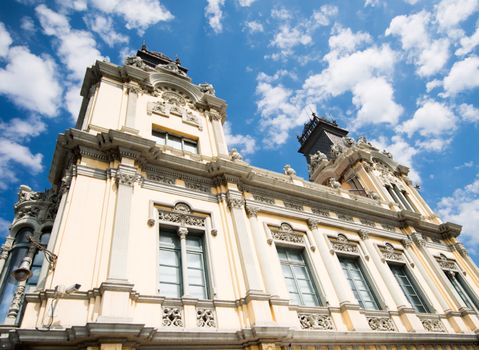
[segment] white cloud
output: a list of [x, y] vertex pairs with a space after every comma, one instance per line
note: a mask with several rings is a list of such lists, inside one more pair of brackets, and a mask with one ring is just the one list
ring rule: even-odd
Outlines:
[[405, 2], [411, 5], [414, 5], [420, 1], [421, 0], [404, 0]]
[[239, 6], [244, 7], [248, 7], [252, 5], [256, 0], [238, 0], [238, 2]]
[[315, 25], [327, 26], [330, 24], [331, 18], [336, 16], [338, 13], [338, 9], [336, 6], [327, 4], [321, 6], [320, 9], [313, 12], [313, 20]]
[[395, 125], [403, 111], [402, 107], [394, 102], [393, 93], [393, 87], [382, 77], [377, 78], [372, 78], [361, 82], [355, 85], [352, 91], [353, 93], [352, 103], [358, 108], [357, 116], [353, 124], [354, 129], [366, 124], [388, 123], [394, 125]]
[[46, 130], [46, 124], [38, 117], [31, 117], [27, 119], [14, 118], [7, 122], [0, 121], [0, 129], [2, 136], [11, 140], [16, 140], [29, 139], [38, 136]]
[[264, 31], [264, 27], [263, 26], [260, 22], [256, 21], [250, 21], [245, 23], [246, 28], [247, 28], [250, 33], [262, 32]]
[[128, 43], [129, 40], [128, 37], [115, 31], [113, 25], [113, 20], [109, 17], [104, 16], [100, 15], [91, 15], [85, 17], [85, 21], [90, 29], [98, 34], [102, 40], [103, 40], [111, 47], [115, 45], [115, 44]]
[[12, 43], [12, 39], [9, 33], [6, 29], [3, 23], [0, 22], [0, 57], [4, 57], [7, 55], [9, 48]]
[[442, 86], [442, 81], [437, 79], [434, 79], [426, 84], [426, 89], [428, 93], [432, 91], [434, 89]]
[[459, 106], [459, 112], [460, 116], [463, 120], [468, 122], [479, 123], [479, 109], [475, 108], [473, 105], [464, 103]]
[[65, 16], [51, 10], [44, 5], [39, 5], [36, 9], [36, 11], [45, 34], [59, 38], [59, 43], [58, 54], [69, 70], [72, 79], [79, 80], [83, 79], [87, 67], [94, 63], [96, 60], [101, 58], [101, 54], [96, 48], [96, 42], [92, 35], [87, 31], [71, 29], [68, 20]]
[[325, 56], [328, 61], [329, 66], [319, 74], [311, 75], [305, 82], [303, 86], [307, 96], [310, 98], [321, 100], [333, 96], [337, 96], [347, 91], [351, 91], [356, 84], [376, 76], [385, 75], [389, 75], [392, 73], [395, 61], [395, 56], [393, 51], [387, 45], [380, 47], [373, 46], [362, 51], [357, 51], [351, 54], [336, 58], [336, 55], [329, 54]]
[[430, 76], [440, 71], [447, 62], [449, 55], [449, 40], [445, 38], [432, 40], [429, 33], [429, 27], [431, 20], [431, 15], [425, 11], [422, 11], [409, 16], [403, 15], [394, 17], [386, 31], [386, 36], [393, 35], [400, 37], [402, 49], [406, 51], [408, 59], [412, 61], [417, 67], [417, 74], [420, 76]]
[[410, 138], [416, 132], [425, 137], [436, 137], [442, 134], [451, 132], [454, 128], [456, 124], [456, 117], [449, 107], [441, 103], [430, 100], [427, 100], [417, 109], [412, 118], [404, 122], [399, 128], [400, 131], [407, 133]]
[[479, 26], [476, 26], [476, 30], [475, 31], [470, 37], [464, 36], [460, 39], [460, 43], [461, 47], [456, 50], [455, 54], [459, 56], [463, 56], [467, 54], [473, 50], [479, 43]]
[[33, 154], [28, 148], [13, 141], [4, 138], [0, 138], [0, 189], [7, 189], [10, 183], [17, 181], [17, 178], [15, 172], [18, 165], [34, 174], [36, 174], [43, 170], [42, 159], [43, 161], [43, 155], [39, 153]]
[[32, 33], [36, 31], [35, 25], [31, 17], [25, 16], [21, 18], [21, 22], [20, 26], [22, 29], [23, 30], [27, 32], [32, 32]]
[[83, 11], [87, 10], [88, 6], [87, 4], [87, 0], [72, 0], [66, 1], [60, 0], [56, 0], [57, 5], [59, 5], [62, 9], [67, 10]]
[[292, 13], [285, 8], [274, 8], [271, 12], [271, 17], [275, 19], [283, 20], [287, 20], [292, 18]]
[[215, 33], [220, 33], [223, 29], [222, 21], [223, 15], [222, 7], [224, 4], [224, 0], [208, 0], [207, 5], [205, 9], [205, 15], [208, 19], [208, 23]]
[[70, 86], [69, 86], [67, 91], [65, 95], [65, 100], [66, 108], [72, 116], [72, 119], [75, 123], [78, 116], [80, 109], [82, 101], [82, 97], [80, 95], [81, 85], [79, 84], [74, 84]]
[[363, 32], [359, 32], [353, 33], [350, 28], [344, 28], [340, 26], [335, 26], [333, 29], [333, 35], [330, 36], [328, 43], [329, 43], [330, 51], [325, 57], [326, 60], [330, 60], [342, 56], [344, 56], [353, 52], [359, 47], [363, 44], [369, 44], [372, 40], [371, 36], [367, 33]]
[[237, 134], [233, 134], [229, 122], [225, 122], [224, 126], [223, 124], [225, 135], [226, 141], [229, 147], [236, 147], [242, 156], [246, 156], [252, 154], [256, 151], [256, 140], [252, 136], [248, 135]]
[[465, 20], [477, 10], [478, 6], [478, 0], [442, 0], [436, 7], [436, 20], [440, 28], [447, 30], [452, 28], [456, 26]]
[[0, 69], [0, 94], [6, 95], [12, 102], [21, 107], [39, 113], [50, 116], [54, 116], [58, 113], [58, 109], [62, 90], [58, 81], [57, 73], [57, 66], [51, 57], [44, 55], [40, 57], [33, 54], [25, 47], [15, 46], [8, 51], [7, 58], [7, 63], [5, 67]]
[[161, 4], [159, 0], [91, 0], [92, 5], [98, 9], [106, 13], [120, 15], [126, 22], [126, 29], [136, 29], [141, 33], [150, 26], [160, 22], [173, 20], [174, 16]]
[[473, 182], [461, 188], [456, 189], [451, 196], [441, 198], [437, 206], [438, 212], [446, 221], [450, 221], [459, 224], [463, 226], [462, 234], [461, 236], [470, 249], [477, 252], [477, 245], [479, 242], [479, 235], [477, 235], [477, 227], [479, 227], [479, 174]]
[[400, 164], [409, 167], [410, 170], [408, 176], [413, 182], [417, 183], [421, 183], [421, 179], [418, 172], [414, 169], [413, 164], [413, 158], [418, 152], [417, 148], [407, 143], [402, 137], [398, 135], [394, 135], [391, 139], [385, 137], [381, 137], [377, 139], [370, 141], [380, 149], [385, 149], [391, 153], [395, 161]]
[[455, 166], [454, 169], [456, 170], [460, 170], [466, 168], [472, 168], [474, 165], [474, 161], [468, 161], [458, 166]]
[[468, 90], [475, 88], [479, 86], [479, 57], [475, 56], [465, 58], [463, 61], [456, 62], [452, 67], [448, 75], [444, 79], [443, 83], [446, 95], [455, 95], [463, 91]]
[[377, 6], [381, 4], [381, 1], [379, 0], [366, 0], [364, 1], [364, 5], [365, 7], [369, 6], [373, 7]]
[[416, 144], [421, 150], [429, 151], [434, 152], [440, 152], [444, 150], [452, 141], [452, 137], [446, 137], [442, 136], [436, 138], [432, 137], [422, 141], [417, 141]]
[[295, 27], [291, 27], [288, 25], [282, 25], [279, 30], [275, 35], [271, 43], [271, 46], [279, 48], [283, 56], [287, 56], [292, 54], [294, 47], [301, 45], [305, 46], [312, 43], [312, 37], [308, 33], [304, 32], [301, 28]]

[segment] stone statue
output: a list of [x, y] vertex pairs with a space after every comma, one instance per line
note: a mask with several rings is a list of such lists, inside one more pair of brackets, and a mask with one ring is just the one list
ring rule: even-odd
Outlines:
[[240, 161], [242, 160], [242, 156], [241, 155], [237, 150], [238, 149], [234, 148], [230, 151], [229, 155], [231, 160], [234, 161]]
[[284, 174], [287, 175], [291, 176], [296, 175], [296, 173], [294, 169], [289, 165], [291, 164], [286, 164], [283, 168]]
[[201, 92], [215, 96], [215, 90], [212, 84], [206, 83], [201, 83], [203, 84], [198, 84], [199, 88], [200, 88]]
[[329, 178], [328, 182], [329, 186], [333, 188], [338, 189], [342, 186], [341, 185], [334, 177], [330, 177], [332, 178]]

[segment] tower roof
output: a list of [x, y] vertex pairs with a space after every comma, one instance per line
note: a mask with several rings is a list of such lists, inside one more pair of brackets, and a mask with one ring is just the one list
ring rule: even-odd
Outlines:
[[136, 55], [142, 59], [145, 63], [153, 68], [159, 64], [168, 64], [173, 62], [177, 64], [179, 70], [187, 74], [188, 69], [182, 66], [179, 57], [174, 60], [170, 58], [164, 54], [160, 52], [154, 51], [149, 51], [144, 43], [141, 48], [138, 50]]

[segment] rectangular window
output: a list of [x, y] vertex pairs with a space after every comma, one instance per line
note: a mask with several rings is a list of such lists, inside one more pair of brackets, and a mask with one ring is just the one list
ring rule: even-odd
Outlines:
[[466, 284], [458, 274], [457, 272], [449, 271], [444, 271], [456, 291], [467, 307], [473, 310], [475, 309], [479, 309], [478, 305], [474, 298], [468, 290], [469, 289]]
[[186, 264], [188, 273], [187, 277], [189, 296], [201, 299], [208, 299], [208, 294], [203, 245], [203, 241], [201, 237], [189, 233], [183, 243], [186, 245], [186, 261], [182, 261], [181, 256], [181, 240], [177, 233], [173, 230], [162, 230], [160, 233], [160, 269], [159, 273], [160, 289], [160, 294], [169, 297], [182, 297], [184, 293], [185, 279], [182, 275], [182, 264]]
[[404, 265], [396, 265], [390, 264], [389, 266], [392, 272], [403, 292], [406, 297], [416, 311], [421, 313], [425, 313], [429, 312], [429, 311], [420, 294], [416, 286], [412, 281]]
[[312, 281], [309, 269], [305, 261], [301, 250], [279, 247], [277, 249], [283, 273], [287, 286], [289, 294], [292, 300], [292, 303], [297, 305], [314, 306], [319, 305], [319, 300]]
[[367, 309], [372, 309], [377, 310], [379, 309], [377, 301], [371, 289], [369, 284], [366, 279], [361, 268], [359, 261], [356, 259], [345, 258], [341, 257], [339, 260], [341, 264], [343, 270], [350, 285], [354, 295], [362, 308]]
[[152, 130], [152, 135], [155, 141], [160, 144], [169, 146], [176, 149], [198, 154], [198, 146], [197, 141], [186, 138], [179, 136], [173, 135], [169, 133], [161, 131]]

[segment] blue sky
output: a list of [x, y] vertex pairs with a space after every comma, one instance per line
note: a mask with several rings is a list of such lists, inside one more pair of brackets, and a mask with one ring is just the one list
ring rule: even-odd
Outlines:
[[411, 180], [421, 185], [421, 193], [441, 218], [463, 225], [462, 240], [478, 262], [479, 192], [479, 107], [478, 103], [479, 71], [478, 45], [479, 41], [479, 0], [363, 0], [350, 1], [184, 0], [83, 0], [65, 1], [7, 0], [0, 3], [0, 231], [4, 237], [12, 218], [18, 185], [25, 183], [40, 191], [49, 187], [47, 176], [58, 133], [73, 126], [80, 104], [79, 88], [86, 68], [99, 58], [120, 64], [145, 42], [150, 50], [161, 51], [171, 57], [179, 57], [195, 83], [209, 82], [214, 85], [217, 95], [228, 102], [227, 135], [230, 147], [235, 147], [253, 165], [281, 172], [287, 162], [303, 177], [307, 178], [306, 161], [297, 151], [298, 145], [296, 138], [312, 111], [334, 119], [354, 137], [365, 135], [377, 145], [390, 151], [398, 162], [410, 167]]

